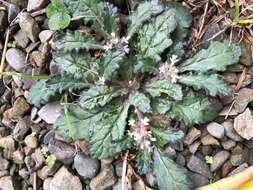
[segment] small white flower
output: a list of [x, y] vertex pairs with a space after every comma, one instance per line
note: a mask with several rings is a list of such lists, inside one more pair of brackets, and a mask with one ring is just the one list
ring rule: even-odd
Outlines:
[[135, 124], [135, 120], [134, 119], [130, 119], [128, 122], [128, 124], [132, 127], [133, 127], [137, 124]]
[[144, 119], [142, 121], [143, 125], [148, 126], [150, 121], [150, 119], [146, 117], [144, 117]]
[[104, 85], [106, 80], [104, 76], [100, 77], [99, 78], [99, 82], [97, 83]]
[[172, 55], [170, 58], [171, 64], [173, 65], [179, 61], [178, 56], [176, 55]]
[[127, 44], [129, 44], [129, 38], [127, 37], [122, 37], [121, 42]]
[[103, 46], [104, 50], [107, 51], [112, 49], [112, 44], [107, 43], [107, 44]]

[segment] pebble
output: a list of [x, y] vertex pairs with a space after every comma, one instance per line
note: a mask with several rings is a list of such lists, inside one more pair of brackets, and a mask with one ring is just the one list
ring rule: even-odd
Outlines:
[[212, 122], [208, 124], [207, 127], [207, 131], [214, 137], [220, 139], [224, 137], [225, 130], [223, 126], [215, 122]]
[[9, 176], [10, 175], [8, 170], [2, 170], [4, 171], [0, 171], [0, 179], [2, 177]]
[[28, 0], [27, 11], [30, 12], [38, 10], [45, 8], [47, 4], [49, 1], [47, 0]]
[[189, 160], [187, 164], [187, 166], [190, 170], [194, 172], [202, 175], [208, 178], [212, 177], [211, 176], [211, 173], [207, 164], [201, 159], [193, 155], [192, 155]]
[[46, 123], [50, 124], [54, 124], [59, 116], [61, 115], [62, 107], [59, 102], [51, 102], [53, 103], [49, 103], [44, 106], [40, 109], [38, 113], [39, 117], [43, 119]]
[[247, 163], [244, 163], [242, 164], [229, 173], [228, 176], [232, 176], [243, 171], [244, 170], [249, 167]]
[[8, 22], [11, 23], [17, 16], [20, 12], [21, 11], [19, 6], [15, 4], [10, 3], [8, 6]]
[[19, 150], [15, 150], [17, 151], [13, 152], [12, 157], [13, 162], [17, 164], [24, 164], [24, 155], [23, 151]]
[[145, 176], [148, 184], [152, 187], [154, 187], [157, 183], [156, 177], [155, 176], [152, 172], [148, 172]]
[[43, 66], [46, 60], [46, 55], [44, 54], [40, 51], [34, 51], [31, 53], [31, 57], [34, 61], [36, 65], [40, 68]]
[[19, 181], [17, 180], [16, 180], [10, 176], [5, 176], [7, 177], [1, 177], [0, 180], [0, 186], [1, 190], [19, 190], [22, 189], [18, 186], [20, 185], [15, 184]]
[[14, 151], [15, 149], [15, 142], [11, 135], [9, 136], [8, 136], [0, 138], [0, 147], [6, 149], [11, 150], [9, 151]]
[[1, 31], [2, 29], [6, 29], [4, 28], [6, 27], [8, 23], [6, 11], [0, 10], [0, 27]]
[[13, 137], [16, 141], [20, 141], [24, 140], [25, 135], [28, 133], [29, 129], [30, 129], [28, 125], [29, 125], [29, 118], [25, 117], [27, 118], [21, 118], [16, 125], [13, 131]]
[[195, 142], [189, 146], [189, 151], [193, 154], [195, 154], [199, 147], [201, 143], [200, 141], [197, 141]]
[[236, 146], [236, 142], [232, 140], [229, 140], [225, 141], [221, 143], [223, 148], [226, 150], [230, 150], [234, 147]]
[[19, 25], [21, 29], [27, 36], [32, 42], [36, 42], [38, 37], [38, 35], [40, 31], [39, 27], [36, 21], [30, 14], [26, 12], [22, 12], [19, 17]]
[[191, 144], [197, 139], [201, 136], [201, 131], [193, 127], [192, 126], [184, 139], [184, 143], [187, 145], [190, 145]]
[[1, 157], [0, 158], [0, 170], [7, 170], [10, 166], [10, 165], [9, 161]]
[[98, 160], [85, 155], [81, 153], [80, 153], [76, 155], [74, 159], [74, 166], [78, 174], [84, 178], [85, 179], [93, 178], [98, 173], [99, 169], [99, 162]]
[[220, 151], [214, 155], [213, 158], [213, 163], [212, 163], [210, 168], [212, 172], [213, 172], [219, 169], [225, 162], [229, 157], [230, 155], [231, 154], [227, 151]]
[[227, 176], [231, 171], [234, 167], [229, 160], [225, 162], [222, 166], [222, 171], [221, 169], [222, 177], [227, 177]]
[[26, 66], [25, 59], [26, 61], [26, 56], [24, 52], [16, 48], [11, 48], [7, 50], [6, 55], [6, 59], [9, 65], [15, 70], [19, 72], [22, 72], [25, 66]]
[[19, 30], [14, 36], [15, 42], [16, 40], [17, 46], [18, 46], [22, 48], [26, 48], [29, 43], [29, 39], [26, 35], [22, 30]]
[[68, 164], [72, 162], [74, 158], [75, 152], [75, 148], [71, 145], [62, 141], [56, 140], [52, 141], [51, 140], [48, 146], [48, 149], [51, 154], [56, 155], [54, 156], [58, 159], [57, 160], [61, 161], [66, 164]]
[[217, 139], [216, 140], [213, 136], [209, 135], [207, 135], [203, 137], [202, 136], [201, 141], [203, 145], [207, 145], [220, 146], [220, 144]]
[[225, 130], [225, 135], [231, 139], [237, 142], [243, 141], [242, 140], [242, 138], [238, 135], [233, 126], [233, 122], [232, 120], [228, 120], [222, 123], [222, 124]]
[[253, 120], [253, 116], [249, 108], [247, 108], [244, 112], [236, 117], [234, 121], [234, 128], [237, 133], [242, 137], [247, 140], [249, 140], [253, 138], [253, 125], [252, 127]]
[[50, 190], [50, 184], [52, 180], [52, 178], [48, 178], [44, 180], [43, 185], [43, 190]]
[[179, 153], [177, 154], [176, 163], [183, 167], [185, 166], [186, 162], [185, 157], [181, 154]]
[[50, 190], [82, 190], [82, 184], [80, 180], [77, 176], [72, 175], [65, 166], [62, 166], [57, 172], [52, 179], [50, 183]]
[[27, 136], [26, 136], [24, 140], [25, 144], [29, 147], [32, 148], [36, 148], [38, 145], [38, 140], [36, 136], [37, 135], [31, 134]]
[[41, 42], [42, 43], [46, 43], [52, 38], [54, 31], [48, 30], [44, 30], [39, 33], [39, 38]]
[[56, 161], [55, 163], [51, 165], [47, 165], [42, 168], [39, 170], [38, 171], [38, 175], [40, 178], [40, 179], [44, 180], [49, 177], [52, 177], [57, 171], [60, 167], [61, 165], [60, 163]]
[[120, 178], [115, 185], [114, 185], [112, 189], [114, 190], [128, 190], [128, 188], [127, 183], [124, 184], [124, 188], [122, 189], [122, 181]]
[[230, 161], [233, 166], [238, 166], [244, 162], [243, 151], [243, 147], [239, 145], [238, 145], [232, 150], [231, 154]]
[[253, 101], [253, 89], [247, 88], [242, 88], [238, 93], [236, 97], [235, 98], [235, 102], [234, 106], [235, 110], [239, 113], [242, 113], [246, 108], [249, 103]]
[[196, 173], [189, 172], [188, 178], [189, 176], [189, 181], [191, 182], [192, 188], [193, 189], [198, 188], [196, 187], [204, 186], [208, 184], [209, 184], [209, 179], [204, 176], [201, 175]]
[[117, 180], [114, 175], [114, 170], [112, 165], [102, 165], [102, 167], [100, 173], [95, 177], [91, 180], [90, 185], [91, 189], [94, 190], [103, 190], [107, 189], [115, 184], [116, 180]]

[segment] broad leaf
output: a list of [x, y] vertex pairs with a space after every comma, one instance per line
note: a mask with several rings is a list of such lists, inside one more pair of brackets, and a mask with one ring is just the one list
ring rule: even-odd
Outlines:
[[57, 76], [53, 78], [51, 78], [47, 80], [42, 80], [38, 82], [30, 89], [29, 96], [29, 100], [35, 105], [39, 105], [40, 103], [44, 103], [46, 102], [52, 97], [58, 94], [58, 93], [62, 93], [64, 91], [70, 92], [75, 90], [79, 90], [84, 88], [87, 87], [87, 84], [82, 81], [76, 80], [69, 76], [65, 75], [66, 76]]
[[80, 54], [81, 53], [75, 52], [58, 52], [53, 54], [53, 59], [60, 69], [62, 75], [67, 74], [72, 76], [77, 79], [81, 79], [82, 80], [91, 82], [98, 81], [98, 64], [93, 60], [89, 54], [84, 52]]
[[177, 121], [182, 121], [187, 125], [199, 124], [208, 122], [213, 120], [217, 115], [217, 114], [212, 105], [208, 99], [208, 98], [199, 94], [194, 93], [191, 91], [187, 93], [187, 94], [181, 102], [178, 102], [173, 105], [171, 110], [168, 113], [168, 115], [175, 119], [179, 120]]
[[151, 104], [153, 112], [155, 113], [164, 114], [171, 109], [172, 105], [172, 101], [169, 98], [165, 97], [164, 98], [160, 97], [158, 98], [156, 98], [152, 100], [152, 104]]
[[142, 174], [144, 174], [150, 171], [152, 167], [153, 162], [152, 159], [152, 152], [145, 148], [146, 149], [140, 150], [139, 150], [137, 155], [136, 162], [137, 162], [136, 165], [137, 168], [139, 173]]
[[115, 141], [123, 137], [124, 131], [125, 131], [126, 121], [129, 106], [119, 105], [116, 105], [106, 108], [106, 114], [101, 121], [97, 122], [93, 129], [92, 137], [90, 141], [91, 146], [90, 149], [92, 155], [100, 159], [109, 157], [113, 156], [119, 152], [122, 151], [122, 146], [118, 145], [118, 141]]
[[199, 51], [191, 58], [187, 60], [180, 65], [180, 72], [191, 71], [205, 72], [210, 71], [225, 71], [226, 67], [233, 64], [238, 62], [239, 61], [240, 53], [240, 47], [234, 44], [230, 44], [227, 40], [223, 42], [212, 42], [208, 48], [209, 49], [203, 49]]
[[154, 60], [159, 61], [161, 60], [160, 54], [167, 48], [172, 44], [172, 40], [170, 38], [170, 33], [174, 31], [176, 27], [177, 21], [176, 23], [175, 12], [173, 9], [166, 11], [155, 18], [151, 20], [152, 21], [148, 23], [143, 26], [138, 36], [139, 36], [139, 40], [138, 44], [140, 51], [140, 56], [153, 58]]
[[144, 73], [147, 72], [152, 73], [158, 70], [159, 64], [155, 63], [153, 59], [151, 58], [145, 58], [143, 59], [139, 59], [135, 65], [134, 66], [134, 72], [136, 73], [140, 72]]
[[167, 78], [163, 79], [154, 80], [150, 83], [146, 84], [144, 87], [145, 91], [146, 91], [153, 97], [158, 97], [162, 95], [163, 94], [165, 94], [172, 98], [176, 100], [182, 100], [183, 95], [181, 86], [177, 84], [171, 82], [171, 79]]
[[51, 0], [51, 2], [47, 7], [47, 16], [49, 19], [48, 24], [50, 29], [53, 30], [58, 30], [66, 28], [69, 25], [71, 17], [70, 19], [70, 17], [67, 9], [63, 3], [61, 1], [57, 0]]
[[214, 74], [209, 75], [207, 74], [201, 74], [195, 75], [197, 74], [193, 74], [191, 75], [183, 75], [179, 81], [182, 83], [192, 87], [197, 90], [202, 89], [206, 89], [211, 96], [222, 95], [227, 96], [231, 94], [231, 89], [229, 85], [220, 75]]
[[151, 111], [150, 100], [145, 94], [138, 92], [133, 92], [135, 93], [131, 93], [129, 97], [129, 103], [134, 106], [141, 111], [145, 113]]
[[83, 91], [80, 96], [79, 102], [80, 104], [83, 108], [92, 109], [96, 107], [102, 107], [108, 103], [114, 98], [121, 95], [123, 93], [122, 90], [116, 90], [115, 88], [101, 85], [96, 85], [98, 86], [95, 86], [86, 91]]
[[140, 29], [144, 22], [150, 19], [151, 17], [156, 15], [162, 12], [163, 11], [163, 7], [155, 1], [150, 1], [152, 2], [144, 2], [140, 4], [139, 5], [135, 11], [131, 14], [129, 19], [130, 21], [130, 23], [128, 29], [128, 35], [127, 35], [129, 39]]
[[70, 138], [74, 140], [81, 139], [85, 139], [89, 142], [91, 134], [93, 128], [96, 123], [97, 122], [103, 118], [103, 114], [104, 113], [99, 110], [84, 109], [78, 106], [70, 105], [72, 106], [68, 106], [67, 111], [67, 115], [63, 114], [58, 118], [56, 123], [55, 126], [58, 132], [64, 136], [68, 138]]
[[119, 25], [118, 27], [119, 20], [118, 15], [117, 11], [118, 12], [117, 8], [113, 6], [114, 5], [108, 3], [104, 3], [103, 6], [104, 12], [103, 10], [104, 30], [108, 32], [107, 33], [111, 34], [113, 33], [117, 34], [119, 30]]
[[162, 154], [159, 150], [155, 149], [154, 154], [154, 171], [158, 182], [158, 186], [160, 190], [189, 190], [190, 186], [187, 180], [186, 171], [185, 169], [179, 167], [174, 161]]
[[92, 36], [86, 33], [77, 31], [74, 32], [70, 31], [65, 32], [67, 33], [62, 33], [57, 36], [55, 40], [54, 38], [55, 44], [55, 49], [67, 52], [65, 51], [71, 51], [75, 50], [76, 51], [82, 49], [86, 50], [95, 49], [104, 49], [104, 47], [97, 42], [95, 40]]
[[114, 75], [116, 70], [120, 67], [120, 65], [122, 62], [124, 58], [124, 53], [120, 51], [110, 50], [112, 51], [107, 51], [105, 55], [101, 59], [100, 64], [99, 62], [100, 67], [99, 74], [100, 72], [100, 76], [102, 76], [106, 79], [108, 79], [113, 75]]
[[160, 146], [159, 147], [163, 148], [167, 143], [172, 142], [170, 143], [174, 143], [179, 140], [180, 140], [184, 137], [184, 133], [180, 130], [172, 129], [174, 128], [169, 128], [163, 129], [155, 127], [152, 127], [151, 130], [153, 135], [156, 139], [156, 144]]

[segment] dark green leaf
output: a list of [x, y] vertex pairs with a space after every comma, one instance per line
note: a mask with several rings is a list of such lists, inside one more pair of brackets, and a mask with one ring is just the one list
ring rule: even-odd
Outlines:
[[101, 121], [97, 122], [93, 129], [92, 137], [90, 141], [91, 146], [90, 150], [92, 155], [100, 159], [109, 157], [113, 156], [121, 151], [123, 146], [119, 146], [116, 140], [120, 140], [123, 136], [125, 130], [128, 107], [121, 104], [122, 105], [117, 105], [111, 106], [107, 109], [106, 114]]
[[183, 95], [181, 86], [177, 84], [171, 82], [171, 79], [167, 78], [164, 79], [156, 80], [155, 80], [150, 83], [146, 84], [144, 87], [145, 91], [146, 91], [153, 97], [158, 97], [162, 95], [163, 94], [165, 94], [172, 98], [176, 100], [182, 100]]
[[138, 92], [133, 92], [135, 93], [131, 93], [129, 97], [129, 103], [134, 106], [141, 111], [145, 113], [151, 111], [150, 100], [145, 94]]
[[117, 34], [119, 30], [119, 25], [118, 27], [119, 20], [117, 10], [118, 12], [117, 8], [112, 5], [108, 3], [104, 3], [103, 5], [104, 9], [103, 16], [104, 24], [104, 28], [109, 34], [113, 33]]
[[100, 106], [102, 107], [108, 103], [114, 98], [121, 95], [124, 92], [121, 90], [116, 90], [115, 88], [106, 86], [98, 85], [96, 86], [95, 86], [86, 91], [83, 91], [80, 96], [79, 102], [80, 104], [83, 108], [92, 109]]
[[74, 90], [79, 90], [84, 88], [87, 87], [87, 84], [82, 81], [78, 80], [76, 80], [73, 78], [67, 75], [63, 76], [56, 76], [47, 80], [42, 80], [37, 83], [30, 89], [29, 96], [30, 101], [35, 105], [39, 105], [41, 103], [47, 102], [50, 98], [58, 94], [59, 93], [63, 93], [61, 92], [66, 91], [70, 92]]
[[110, 78], [120, 66], [124, 58], [124, 53], [120, 51], [110, 50], [112, 51], [107, 51], [105, 55], [102, 58], [100, 62], [100, 68], [99, 72], [101, 76], [102, 76], [106, 79]]
[[209, 75], [207, 74], [194, 74], [192, 75], [183, 75], [179, 81], [182, 83], [192, 87], [197, 90], [202, 89], [206, 89], [211, 96], [220, 95], [222, 95], [227, 96], [231, 94], [231, 89], [229, 85], [220, 75], [214, 74]]
[[172, 129], [174, 128], [169, 128], [163, 129], [155, 127], [152, 127], [151, 130], [153, 135], [156, 139], [156, 141], [155, 143], [159, 145], [159, 147], [163, 148], [167, 143], [172, 142], [170, 143], [174, 143], [179, 140], [180, 140], [184, 137], [184, 133], [180, 130]]
[[91, 57], [88, 53], [68, 52], [61, 52], [61, 51], [54, 54], [53, 55], [53, 59], [60, 69], [63, 75], [66, 74], [70, 75], [74, 78], [86, 81], [93, 82], [98, 81], [98, 65]]
[[147, 149], [142, 149], [144, 150], [139, 150], [137, 155], [136, 162], [137, 162], [136, 165], [137, 168], [139, 173], [142, 174], [148, 173], [151, 169], [153, 163], [151, 151], [150, 151]]
[[187, 190], [191, 189], [189, 184], [187, 180], [186, 171], [185, 169], [181, 168], [172, 160], [162, 154], [159, 150], [155, 149], [154, 154], [154, 170], [158, 183], [159, 190]]
[[138, 44], [140, 51], [140, 55], [146, 58], [148, 57], [152, 58], [157, 61], [161, 60], [160, 54], [167, 48], [172, 44], [172, 40], [170, 38], [170, 33], [174, 31], [176, 27], [177, 24], [175, 16], [176, 15], [174, 10], [168, 10], [153, 19], [148, 23], [143, 26], [138, 36], [139, 36], [139, 40]]
[[149, 72], [151, 73], [157, 71], [159, 64], [155, 63], [153, 59], [151, 58], [144, 58], [146, 59], [141, 59], [137, 61], [137, 62], [134, 66], [134, 71], [135, 73], [142, 72], [142, 73]]
[[152, 109], [154, 113], [164, 114], [171, 109], [172, 105], [172, 101], [169, 98], [165, 97], [163, 98], [156, 98], [152, 100]]
[[180, 65], [180, 70], [181, 72], [190, 71], [197, 71], [201, 72], [214, 71], [225, 71], [226, 67], [233, 64], [238, 62], [239, 61], [240, 53], [240, 47], [234, 44], [230, 44], [227, 40], [223, 42], [212, 42], [208, 48], [209, 49], [203, 49], [199, 51], [191, 58], [187, 60]]
[[82, 49], [88, 50], [93, 49], [104, 49], [104, 47], [97, 42], [95, 40], [93, 37], [86, 33], [77, 31], [74, 32], [70, 31], [65, 32], [67, 33], [63, 33], [59, 34], [55, 40], [55, 49], [67, 52], [65, 51], [70, 51], [74, 50], [76, 51]]
[[150, 19], [151, 17], [156, 15], [162, 12], [163, 11], [163, 7], [155, 1], [150, 1], [152, 2], [144, 2], [140, 4], [139, 5], [135, 11], [130, 15], [130, 23], [128, 29], [128, 38], [130, 38], [140, 29], [144, 22]]
[[187, 94], [181, 102], [178, 102], [174, 104], [168, 114], [173, 118], [179, 120], [177, 121], [182, 121], [187, 125], [199, 124], [211, 121], [217, 116], [217, 114], [212, 105], [208, 99], [208, 98], [199, 94], [194, 93], [191, 91], [187, 93]]

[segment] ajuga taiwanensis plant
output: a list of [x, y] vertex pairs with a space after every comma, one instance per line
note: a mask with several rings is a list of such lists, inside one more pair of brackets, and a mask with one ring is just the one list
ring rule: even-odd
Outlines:
[[[87, 140], [90, 145], [90, 152], [92, 156], [100, 159], [111, 157], [127, 150], [136, 155], [135, 163], [139, 173], [143, 174], [152, 171], [156, 174], [159, 190], [186, 190], [190, 189], [185, 170], [177, 165], [172, 159], [164, 155], [163, 150], [168, 143], [174, 143], [182, 138], [185, 133], [172, 127], [173, 122], [181, 122], [188, 126], [205, 123], [213, 120], [217, 115], [209, 100], [208, 96], [222, 96], [231, 94], [231, 89], [225, 80], [218, 73], [226, 70], [226, 67], [239, 61], [240, 47], [227, 41], [219, 42], [215, 41], [210, 43], [209, 47], [198, 51], [189, 59], [183, 59], [183, 41], [186, 36], [191, 25], [191, 15], [180, 3], [172, 2], [161, 3], [157, 1], [142, 1], [132, 10], [118, 10], [114, 5], [98, 0], [63, 0], [64, 2], [56, 1], [64, 7], [64, 12], [70, 15], [74, 20], [78, 19], [82, 21], [83, 26], [74, 31], [69, 30], [58, 31], [53, 40], [53, 60], [57, 65], [60, 71], [58, 75], [51, 76], [48, 80], [41, 80], [32, 87], [29, 95], [31, 103], [38, 105], [57, 98], [62, 99], [66, 103], [62, 114], [55, 125], [57, 131], [66, 138]], [[54, 25], [53, 20], [50, 25]]]

